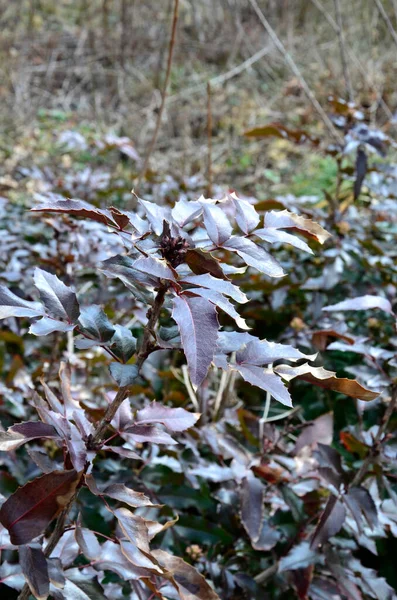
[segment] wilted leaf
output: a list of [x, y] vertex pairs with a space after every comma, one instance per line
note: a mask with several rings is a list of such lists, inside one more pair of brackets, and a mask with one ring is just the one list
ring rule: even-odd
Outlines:
[[202, 298], [182, 295], [174, 297], [173, 301], [174, 307], [172, 315], [180, 330], [183, 348], [188, 364], [190, 377], [193, 385], [199, 386], [206, 376], [214, 355], [218, 333], [218, 320], [215, 306], [211, 303]]
[[173, 408], [154, 402], [153, 403], [137, 412], [136, 419], [139, 423], [143, 424], [160, 423], [172, 431], [175, 432], [185, 431], [194, 425], [200, 417], [200, 413], [191, 413], [182, 408]]
[[0, 522], [9, 531], [12, 543], [18, 545], [27, 543], [42, 533], [48, 525], [63, 509], [73, 495], [80, 479], [80, 474], [73, 470], [68, 471], [55, 471], [44, 475], [19, 488], [5, 501], [0, 510]]
[[333, 311], [358, 310], [378, 309], [393, 315], [391, 303], [387, 299], [380, 296], [368, 295], [358, 297], [343, 301], [333, 305], [325, 306], [322, 310], [330, 312]]
[[40, 293], [41, 300], [51, 316], [58, 318], [65, 319], [72, 323], [76, 322], [80, 314], [78, 301], [76, 295], [71, 288], [67, 286], [54, 275], [40, 269], [36, 268], [34, 274], [34, 282]]
[[14, 294], [4, 286], [0, 285], [0, 319], [4, 319], [10, 317], [33, 317], [42, 316], [44, 312], [42, 305], [37, 302], [33, 302], [25, 300]]
[[109, 368], [112, 376], [119, 386], [120, 387], [125, 387], [131, 385], [138, 376], [138, 369], [136, 365], [130, 365], [118, 363], [111, 363]]
[[276, 366], [274, 370], [284, 379], [288, 381], [294, 378], [297, 378], [311, 383], [319, 387], [332, 390], [346, 395], [355, 398], [365, 401], [371, 401], [379, 396], [379, 392], [374, 392], [367, 389], [360, 385], [356, 380], [352, 380], [345, 378], [336, 378], [334, 372], [328, 371], [320, 367], [312, 367], [307, 364], [295, 367], [283, 365]]
[[298, 231], [307, 238], [317, 240], [321, 245], [332, 235], [317, 223], [287, 210], [281, 211], [272, 211], [265, 213], [264, 220], [264, 228], [268, 227], [278, 229], [292, 229]]
[[47, 563], [43, 552], [40, 546], [30, 546], [22, 545], [19, 549], [19, 561], [24, 575], [31, 591], [34, 596], [40, 600], [47, 598], [49, 593], [49, 579]]
[[346, 517], [346, 509], [340, 500], [336, 496], [331, 495], [321, 516], [310, 544], [311, 549], [322, 545], [332, 537], [339, 532], [342, 527]]
[[181, 559], [170, 554], [162, 550], [155, 550], [152, 553], [161, 566], [169, 572], [172, 581], [180, 596], [181, 600], [219, 600], [219, 597], [206, 581], [202, 575], [198, 573], [196, 569]]
[[292, 407], [292, 400], [287, 388], [285, 386], [281, 379], [272, 371], [264, 369], [260, 367], [251, 365], [241, 365], [237, 364], [231, 366], [238, 371], [247, 382], [264, 390], [269, 392], [276, 400], [287, 406]]

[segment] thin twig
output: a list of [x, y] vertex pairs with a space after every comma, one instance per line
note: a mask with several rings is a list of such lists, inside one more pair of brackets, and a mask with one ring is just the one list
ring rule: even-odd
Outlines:
[[[148, 310], [148, 322], [145, 328], [142, 344], [138, 353], [136, 361], [136, 365], [139, 372], [146, 359], [153, 349], [152, 338], [155, 326], [158, 320], [168, 286], [163, 284], [158, 291], [152, 307]], [[92, 436], [88, 445], [88, 449], [94, 449], [100, 442], [107, 428], [113, 419], [120, 406], [128, 394], [129, 386], [124, 386], [119, 389], [115, 397], [108, 407], [103, 417], [96, 428]]]
[[222, 400], [224, 396], [224, 392], [226, 388], [231, 375], [231, 371], [222, 371], [222, 373], [218, 390], [214, 405], [214, 418], [216, 418], [219, 412], [222, 402]]
[[304, 78], [300, 70], [291, 56], [288, 52], [272, 27], [257, 4], [256, 0], [249, 0], [250, 3], [262, 24], [276, 47], [283, 56], [285, 60], [299, 81], [303, 89], [309, 100], [323, 121], [328, 131], [334, 140], [342, 146], [344, 141], [319, 103], [317, 99]]
[[383, 417], [381, 424], [373, 441], [372, 447], [350, 485], [355, 486], [360, 485], [364, 479], [371, 464], [374, 460], [377, 454], [379, 444], [381, 443], [391, 417], [397, 406], [397, 384], [393, 384], [391, 399]]
[[207, 131], [208, 153], [208, 160], [207, 183], [207, 197], [210, 198], [212, 197], [212, 136], [212, 120], [211, 97], [211, 86], [209, 81], [207, 84]]
[[183, 381], [188, 392], [189, 397], [193, 405], [195, 410], [198, 412], [200, 411], [200, 408], [198, 400], [190, 381], [189, 375], [188, 374], [188, 370], [186, 365], [183, 365], [182, 367]]
[[345, 43], [343, 25], [342, 15], [339, 0], [334, 0], [336, 18], [337, 28], [337, 32], [340, 50], [343, 73], [344, 78], [349, 101], [353, 102], [354, 98], [354, 94], [349, 72], [346, 56]]
[[168, 55], [167, 66], [163, 89], [162, 92], [161, 103], [154, 133], [146, 155], [145, 160], [136, 184], [137, 188], [141, 180], [144, 176], [148, 167], [149, 161], [157, 139], [161, 123], [164, 110], [170, 76], [172, 63], [173, 53], [176, 36], [176, 30], [178, 19], [179, 0], [174, 0], [174, 6], [172, 27]]
[[381, 0], [374, 0], [379, 12], [383, 19], [393, 39], [397, 46], [397, 33], [393, 26], [393, 25], [385, 10]]
[[[356, 67], [360, 72], [364, 79], [366, 83], [372, 87], [379, 95], [379, 102], [385, 113], [388, 118], [392, 120], [393, 115], [390, 109], [382, 97], [381, 93], [376, 85], [375, 86], [368, 76], [368, 71], [362, 64], [351, 50], [346, 46], [346, 50], [350, 60], [354, 63]], [[321, 4], [320, 0], [311, 0], [312, 4], [318, 9], [325, 18], [334, 31], [337, 33], [338, 29], [338, 25], [327, 10]]]

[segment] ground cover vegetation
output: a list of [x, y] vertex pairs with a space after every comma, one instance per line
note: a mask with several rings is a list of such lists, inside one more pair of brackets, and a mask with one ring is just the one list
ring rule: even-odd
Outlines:
[[0, 196], [0, 499], [0, 592], [4, 598], [183, 600], [297, 599], [386, 600], [396, 599], [397, 579], [392, 559], [397, 549], [396, 429], [397, 377], [396, 295], [397, 291], [395, 105], [392, 58], [397, 38], [395, 3], [380, 1], [358, 3], [223, 1], [216, 4], [171, 1], [160, 9], [151, 2], [50, 3], [43, 0], [2, 5], [1, 21], [7, 34], [0, 52], [3, 81]]

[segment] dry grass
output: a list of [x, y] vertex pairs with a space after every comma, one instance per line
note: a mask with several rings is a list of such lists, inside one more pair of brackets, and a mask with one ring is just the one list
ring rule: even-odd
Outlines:
[[[0, 23], [4, 33], [0, 48], [1, 100], [0, 123], [7, 134], [33, 123], [39, 109], [58, 110], [73, 114], [76, 119], [108, 124], [118, 132], [129, 135], [143, 151], [153, 134], [160, 102], [160, 89], [165, 66], [172, 8], [172, 0], [112, 0], [74, 1], [26, 0], [13, 3], [3, 0]], [[241, 131], [258, 123], [279, 119], [295, 124], [310, 123], [317, 120], [299, 84], [263, 29], [248, 0], [182, 0], [175, 55], [162, 127], [154, 156], [159, 169], [169, 167], [171, 149], [174, 169], [182, 175], [205, 169], [207, 82], [211, 81], [213, 128], [216, 144], [213, 151], [214, 173], [238, 142]], [[344, 83], [338, 37], [334, 29], [335, 11], [334, 0], [259, 0], [259, 5], [302, 72], [317, 97], [326, 110], [328, 93], [346, 94]], [[370, 0], [340, 1], [345, 38], [347, 63], [356, 102], [368, 105], [375, 121], [385, 122], [397, 105], [395, 45], [375, 3]], [[383, 4], [392, 23], [397, 27], [397, 17], [392, 0], [383, 0]], [[389, 116], [385, 112], [385, 103], [389, 110]]]

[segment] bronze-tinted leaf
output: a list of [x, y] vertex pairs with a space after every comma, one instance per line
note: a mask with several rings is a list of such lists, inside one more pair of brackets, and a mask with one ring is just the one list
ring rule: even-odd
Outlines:
[[47, 598], [49, 593], [49, 578], [47, 562], [43, 552], [40, 546], [32, 545], [33, 546], [22, 545], [19, 549], [19, 561], [24, 575], [32, 593], [38, 600], [42, 600]]
[[94, 206], [87, 202], [81, 200], [65, 199], [61, 196], [56, 194], [49, 194], [46, 196], [40, 196], [43, 203], [30, 209], [34, 212], [51, 212], [67, 214], [83, 217], [108, 225], [116, 226], [116, 224], [112, 217], [110, 212], [106, 210], [102, 210]]
[[367, 389], [362, 386], [355, 380], [344, 378], [337, 378], [334, 372], [328, 371], [320, 367], [312, 367], [307, 364], [295, 367], [283, 365], [275, 366], [275, 371], [284, 379], [288, 381], [294, 378], [309, 382], [319, 387], [332, 390], [346, 395], [355, 398], [365, 401], [371, 401], [379, 396], [379, 392], [375, 392]]
[[287, 210], [281, 211], [271, 211], [266, 213], [264, 219], [264, 226], [267, 227], [279, 229], [291, 229], [297, 231], [306, 237], [317, 241], [322, 244], [332, 235], [317, 223], [300, 215], [298, 215]]
[[12, 543], [18, 545], [27, 543], [42, 533], [53, 519], [59, 514], [74, 494], [81, 475], [74, 470], [68, 471], [55, 471], [42, 476], [17, 489], [3, 504], [0, 511], [0, 521], [9, 532]]
[[161, 566], [168, 571], [170, 579], [178, 592], [181, 600], [219, 600], [219, 596], [215, 592], [200, 573], [192, 566], [187, 563], [180, 558], [174, 556], [162, 550], [155, 550], [152, 553]]
[[185, 256], [185, 261], [192, 271], [197, 275], [209, 273], [215, 278], [224, 279], [228, 279], [222, 270], [218, 261], [211, 253], [198, 249], [188, 249]]

